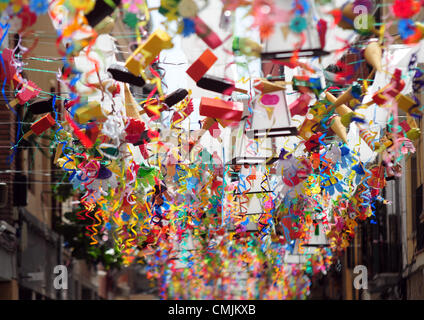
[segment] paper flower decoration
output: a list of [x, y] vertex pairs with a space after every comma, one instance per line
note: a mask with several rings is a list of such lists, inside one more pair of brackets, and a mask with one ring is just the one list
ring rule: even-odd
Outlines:
[[349, 148], [344, 145], [343, 144], [340, 148], [341, 154], [341, 167], [344, 168], [348, 167], [353, 161], [353, 157], [351, 152]]
[[307, 13], [309, 10], [309, 5], [307, 1], [305, 0], [295, 0], [294, 3], [294, 5], [295, 13], [301, 15]]
[[392, 7], [392, 10], [395, 16], [397, 17], [406, 19], [410, 18], [420, 11], [420, 4], [418, 1], [412, 0], [395, 0], [395, 1]]
[[355, 184], [359, 185], [359, 184], [364, 177], [365, 176], [365, 172], [363, 168], [363, 165], [360, 161], [359, 163], [353, 166], [352, 169], [356, 174], [355, 183]]
[[415, 34], [416, 30], [416, 28], [413, 21], [410, 19], [400, 19], [398, 25], [398, 30], [400, 35], [402, 39], [405, 39], [414, 34]]
[[131, 28], [135, 29], [139, 20], [138, 19], [136, 14], [131, 12], [127, 12], [123, 20], [124, 23]]
[[352, 83], [354, 79], [353, 80], [354, 71], [355, 73], [354, 65], [352, 64], [348, 64], [342, 61], [343, 60], [338, 60], [336, 64], [337, 69], [341, 71], [335, 71], [336, 77], [335, 81], [339, 81], [342, 79], [348, 83]]
[[19, 7], [20, 9], [19, 13], [17, 15], [21, 20], [21, 26], [17, 33], [19, 33], [33, 25], [36, 22], [37, 18], [37, 14], [34, 13], [29, 7], [30, 6], [22, 6], [24, 7]]
[[343, 192], [343, 186], [342, 188], [343, 183], [342, 180], [343, 176], [339, 173], [336, 173], [333, 175], [321, 181], [321, 188], [325, 189], [325, 191], [331, 195], [333, 195], [335, 191], [336, 190], [341, 193]]
[[182, 34], [185, 38], [186, 37], [194, 33], [195, 33], [195, 24], [193, 20], [187, 18], [183, 18], [183, 25]]
[[143, 131], [145, 130], [145, 124], [139, 120], [138, 119], [130, 118], [129, 121], [128, 125], [125, 130], [127, 134], [126, 138], [125, 136], [126, 141], [130, 142], [131, 143], [137, 143], [139, 140]]
[[47, 0], [31, 0], [29, 4], [30, 9], [35, 13], [35, 14], [40, 15], [47, 13], [49, 4]]
[[122, 3], [123, 1], [124, 6], [129, 12], [133, 13], [137, 13], [139, 9], [139, 8], [143, 3], [143, 1], [141, 0], [123, 0]]
[[293, 32], [298, 33], [300, 33], [304, 31], [307, 27], [307, 22], [305, 18], [301, 16], [297, 16], [291, 20], [290, 24], [290, 28]]

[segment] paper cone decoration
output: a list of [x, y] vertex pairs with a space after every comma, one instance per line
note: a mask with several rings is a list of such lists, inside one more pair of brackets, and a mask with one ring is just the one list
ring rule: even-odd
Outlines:
[[[355, 14], [354, 9], [354, 3], [352, 2], [350, 3], [346, 3], [342, 6], [341, 10], [342, 15], [341, 19], [338, 23], [338, 26], [344, 29], [355, 29], [354, 26], [354, 21], [356, 17], [362, 14], [366, 14], [365, 12], [358, 12], [358, 14]], [[379, 36], [380, 34], [379, 30], [375, 29], [375, 27], [371, 26], [369, 30], [370, 31], [374, 33], [375, 35]], [[370, 15], [370, 13], [366, 13], [369, 15]]]
[[203, 135], [216, 123], [216, 120], [212, 118], [206, 118], [206, 121], [203, 123], [202, 128], [199, 133], [198, 139], [196, 140], [200, 140]]
[[411, 128], [418, 128], [418, 126], [414, 118], [408, 115], [407, 116], [407, 120], [406, 120], [408, 124], [410, 127]]
[[354, 12], [353, 11], [353, 3], [347, 3], [343, 5], [341, 9], [342, 13], [342, 17], [338, 24], [338, 26], [344, 29], [353, 29], [353, 20], [354, 20], [356, 16]]
[[117, 85], [112, 82], [113, 81], [107, 80], [105, 81], [103, 81], [102, 84], [98, 83], [90, 84], [94, 87], [100, 90], [102, 90], [104, 89], [108, 91], [112, 94], [117, 91]]
[[129, 89], [127, 84], [124, 84], [125, 96], [125, 102], [126, 116], [129, 117], [143, 121], [137, 107], [138, 107], [138, 103], [136, 102]]
[[331, 128], [335, 134], [339, 137], [347, 144], [347, 136], [346, 127], [342, 124], [341, 119], [339, 116], [335, 116], [332, 122]]
[[358, 125], [359, 130], [359, 134], [360, 136], [369, 147], [370, 147], [374, 152], [376, 148], [374, 142], [373, 142], [375, 138], [376, 134], [377, 133], [372, 133], [368, 130], [363, 129]]
[[304, 139], [304, 140], [308, 140], [314, 133], [312, 130], [312, 127], [318, 123], [317, 121], [306, 119], [305, 120], [299, 130], [298, 135]]
[[382, 57], [382, 50], [380, 46], [377, 42], [370, 42], [372, 43], [368, 44], [364, 51], [364, 57], [367, 63], [380, 72], [382, 71], [382, 61], [381, 63]]
[[273, 107], [265, 106], [264, 107], [267, 113], [269, 119], [273, 119], [272, 118], [274, 112], [274, 108]]
[[255, 88], [260, 91], [264, 94], [273, 92], [278, 91], [285, 90], [285, 87], [281, 85], [268, 81], [264, 80], [261, 79], [258, 84], [255, 85]]
[[380, 152], [386, 149], [392, 145], [393, 145], [393, 141], [391, 140], [386, 140], [382, 142], [381, 141], [377, 141], [375, 142], [375, 146], [376, 152]]
[[[199, 131], [197, 136], [193, 144], [191, 144], [189, 148], [190, 150], [191, 151], [196, 144], [197, 146], [197, 144], [206, 132], [217, 122], [215, 119], [207, 117], [205, 122], [204, 122], [200, 131]], [[220, 143], [222, 143], [222, 141], [219, 136], [218, 138], [217, 138]]]
[[[329, 100], [334, 103], [333, 104], [330, 108], [330, 110], [337, 108], [344, 104], [348, 104], [350, 100], [354, 99], [354, 98], [351, 92], [352, 89], [350, 88], [346, 91], [340, 96], [333, 101]], [[348, 110], [345, 108], [348, 108], [350, 113], [351, 112], [352, 112], [352, 110], [346, 106], [338, 110], [343, 113]]]
[[113, 18], [109, 16], [106, 17], [106, 18], [102, 20], [99, 24], [97, 24], [95, 28], [94, 28], [98, 34], [110, 34], [112, 31], [115, 25], [115, 22]]
[[290, 31], [289, 26], [287, 25], [282, 25], [284, 26], [280, 26], [282, 27], [280, 28], [283, 35], [283, 36], [284, 41], [287, 37]]
[[228, 126], [233, 127], [237, 127], [239, 124], [239, 122], [231, 120], [217, 119], [216, 119], [219, 124], [223, 127], [224, 127], [224, 128]]
[[[336, 112], [341, 116], [343, 116], [352, 112], [354, 111], [344, 104], [342, 104], [336, 107]], [[334, 104], [337, 100], [337, 98], [329, 92], [326, 92], [326, 98], [331, 102]]]
[[53, 164], [54, 163], [56, 164], [59, 158], [62, 154], [62, 148], [65, 146], [61, 143], [59, 143], [56, 148], [54, 160]]
[[168, 165], [167, 168], [167, 176], [172, 177], [174, 177], [176, 173], [176, 165]]

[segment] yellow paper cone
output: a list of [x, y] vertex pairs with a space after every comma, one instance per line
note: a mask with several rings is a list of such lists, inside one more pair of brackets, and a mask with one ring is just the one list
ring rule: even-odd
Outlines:
[[[349, 107], [344, 104], [342, 104], [337, 107], [336, 108], [336, 112], [341, 116], [343, 116], [353, 111], [353, 110], [349, 108]], [[336, 97], [329, 92], [326, 92], [326, 97], [330, 102], [334, 103], [337, 99]]]
[[125, 100], [126, 116], [129, 117], [142, 121], [141, 115], [139, 113], [137, 108], [138, 104], [135, 100], [130, 91], [128, 88], [127, 84], [124, 85], [125, 89]]
[[239, 122], [231, 120], [217, 119], [216, 119], [219, 124], [223, 127], [226, 128], [228, 126], [238, 126]]
[[54, 160], [53, 164], [54, 163], [56, 164], [59, 158], [62, 154], [62, 152], [63, 144], [59, 143], [56, 148]]
[[206, 120], [203, 125], [200, 131], [198, 136], [197, 141], [199, 141], [204, 134], [215, 124], [216, 120], [212, 118], [206, 118]]
[[314, 133], [312, 130], [312, 128], [317, 122], [313, 120], [305, 119], [305, 120], [299, 130], [298, 135], [299, 136], [303, 138], [304, 140], [308, 140]]
[[341, 123], [341, 119], [339, 116], [335, 116], [332, 122], [331, 128], [335, 134], [339, 137], [347, 144], [347, 136], [346, 127]]
[[102, 121], [106, 120], [106, 117], [102, 110], [102, 108], [99, 102], [95, 101], [91, 101], [87, 103], [87, 105], [77, 109], [76, 113], [75, 111], [75, 116], [76, 120], [80, 123], [87, 123], [89, 120], [94, 119], [99, 120], [97, 121]]
[[381, 63], [382, 57], [382, 50], [380, 46], [377, 42], [372, 42], [367, 45], [367, 46], [364, 52], [364, 57], [368, 64], [375, 68], [377, 71], [381, 72], [382, 70], [382, 61]]
[[283, 39], [286, 39], [289, 33], [289, 26], [287, 25], [282, 25], [284, 26], [280, 26], [282, 27], [280, 28], [283, 35]]
[[285, 90], [285, 87], [281, 85], [275, 84], [269, 81], [261, 79], [259, 83], [255, 85], [255, 88], [260, 91], [264, 94], [273, 92], [278, 91]]
[[[354, 98], [351, 93], [351, 88], [350, 88], [346, 91], [334, 101], [333, 100], [333, 104], [330, 109], [331, 110], [335, 108], [337, 109], [340, 106], [344, 104], [348, 104], [350, 100], [354, 99]], [[340, 110], [342, 110], [342, 109], [347, 111], [347, 106], [346, 106], [341, 109], [338, 109], [342, 112], [345, 112]], [[349, 112], [353, 112], [352, 111], [349, 107]]]
[[96, 25], [94, 29], [95, 29], [98, 34], [110, 34], [112, 31], [115, 25], [115, 22], [113, 18], [109, 16], [105, 17], [100, 23]]
[[[339, 21], [338, 26], [344, 29], [353, 29], [353, 20], [354, 20], [356, 16], [354, 12], [353, 11], [353, 3], [347, 3], [349, 4], [345, 4], [342, 8], [342, 19]], [[345, 18], [352, 21], [351, 23], [347, 21], [344, 19], [343, 18]]]
[[272, 118], [274, 112], [274, 108], [273, 107], [265, 106], [264, 107], [267, 113], [269, 119], [273, 119]]

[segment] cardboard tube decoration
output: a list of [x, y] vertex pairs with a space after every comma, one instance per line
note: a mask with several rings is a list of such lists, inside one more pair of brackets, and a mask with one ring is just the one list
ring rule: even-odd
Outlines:
[[139, 76], [144, 69], [153, 62], [153, 61], [159, 54], [163, 49], [169, 49], [173, 47], [172, 40], [168, 33], [162, 30], [158, 29], [150, 35], [146, 41], [137, 48], [125, 62], [125, 66], [134, 76]]
[[89, 121], [94, 119], [98, 121], [105, 121], [107, 116], [103, 113], [102, 108], [99, 102], [95, 101], [91, 101], [85, 106], [81, 107], [76, 110], [75, 115], [75, 119], [80, 123], [86, 123]]
[[28, 139], [32, 134], [36, 134], [38, 136], [49, 129], [50, 128], [55, 125], [55, 121], [53, 117], [49, 114], [47, 114], [37, 121], [32, 124], [29, 131], [23, 136], [23, 139]]
[[112, 64], [107, 70], [112, 76], [114, 80], [134, 85], [139, 87], [143, 87], [146, 83], [143, 77], [141, 76], [137, 76], [132, 73], [125, 67], [118, 64]]
[[200, 81], [201, 79], [217, 60], [218, 59], [213, 52], [208, 49], [206, 49], [201, 55], [186, 71], [186, 72], [196, 83]]
[[28, 83], [24, 83], [23, 82], [22, 87], [15, 97], [17, 98], [13, 100], [8, 104], [12, 107], [14, 107], [18, 104], [23, 105], [30, 100], [38, 96], [41, 90], [36, 84], [31, 81], [26, 82]]
[[239, 88], [236, 88], [235, 85], [234, 81], [228, 80], [221, 78], [213, 76], [208, 75], [204, 75], [196, 84], [197, 84], [197, 86], [203, 89], [219, 93], [227, 95], [231, 95], [234, 91], [245, 93], [247, 93], [247, 91], [243, 89]]
[[222, 44], [222, 40], [219, 37], [202, 19], [197, 16], [197, 17], [194, 18], [195, 28], [195, 33], [212, 49], [214, 49], [218, 47]]
[[122, 0], [97, 0], [93, 9], [87, 14], [85, 16], [90, 26], [95, 27], [101, 22], [108, 16], [112, 14], [116, 8], [120, 5], [121, 1]]
[[142, 105], [143, 109], [140, 113], [140, 115], [146, 113], [149, 117], [153, 117], [158, 115], [158, 113], [163, 111], [168, 110], [173, 106], [185, 99], [188, 94], [188, 91], [184, 89], [178, 89], [173, 92], [159, 99], [153, 99], [147, 102]]

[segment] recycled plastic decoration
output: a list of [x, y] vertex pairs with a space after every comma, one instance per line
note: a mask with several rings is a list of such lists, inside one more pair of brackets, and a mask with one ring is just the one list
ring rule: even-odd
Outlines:
[[[125, 264], [146, 263], [149, 277], [157, 280], [161, 298], [188, 299], [306, 299], [315, 276], [326, 273], [355, 236], [355, 227], [360, 223], [375, 223], [376, 202], [385, 202], [381, 192], [387, 181], [402, 174], [402, 158], [415, 151], [413, 141], [421, 135], [415, 120], [422, 116], [423, 107], [417, 96], [422, 88], [422, 44], [424, 25], [413, 20], [421, 8], [421, 1], [397, 0], [388, 6], [390, 18], [398, 18], [399, 37], [392, 36], [384, 24], [375, 23], [371, 12], [382, 5], [369, 0], [347, 2], [339, 9], [332, 1], [282, 0], [222, 1], [222, 25], [229, 35], [222, 39], [199, 14], [208, 10], [208, 2], [189, 0], [161, 0], [158, 7], [149, 7], [149, 1], [107, 0], [7, 0], [1, 2], [1, 67], [2, 95], [11, 113], [18, 104], [38, 117], [27, 132], [19, 131], [13, 149], [25, 139], [51, 132], [54, 161], [81, 196], [79, 218], [94, 221], [86, 232], [93, 246], [108, 243], [123, 255]], [[25, 48], [19, 40], [17, 47], [9, 47], [4, 38], [13, 29], [20, 39], [31, 33], [38, 16], [49, 14], [57, 33], [56, 48], [64, 67], [57, 71], [57, 80], [69, 95], [44, 98], [47, 94], [22, 74], [33, 48]], [[160, 59], [162, 52], [174, 46], [174, 37], [198, 37], [207, 48], [190, 61], [186, 74], [201, 88], [215, 96], [194, 96], [190, 87], [168, 92]], [[229, 78], [212, 75], [211, 70], [221, 62], [215, 51], [229, 43], [230, 50], [224, 49], [228, 57], [251, 62], [261, 57], [276, 68], [284, 69], [284, 77]], [[229, 27], [238, 9], [243, 9], [262, 41], [274, 41], [278, 32], [281, 41], [289, 41], [293, 49], [270, 54], [253, 38], [236, 36]], [[225, 133], [236, 132], [235, 140], [244, 145], [242, 157], [263, 157], [263, 162], [237, 164], [202, 142], [209, 137], [220, 150], [226, 146]], [[111, 32], [119, 19], [137, 40], [129, 46], [130, 55], [126, 61], [118, 61], [118, 48]], [[392, 65], [390, 46], [396, 41], [410, 50], [406, 67]], [[165, 21], [156, 30], [148, 31], [152, 11], [157, 11]], [[182, 125], [199, 114], [202, 120], [201, 129], [187, 131]], [[141, 100], [134, 97], [135, 86], [149, 93]], [[369, 13], [355, 13], [354, 8], [360, 5]], [[378, 123], [371, 114], [376, 112], [383, 114]], [[350, 35], [343, 39], [337, 35], [342, 29]], [[344, 55], [355, 55], [354, 61], [346, 62]], [[258, 124], [263, 133], [251, 135]], [[335, 40], [341, 47], [334, 49], [329, 46]], [[281, 135], [274, 132], [283, 128], [289, 131]], [[6, 90], [14, 90], [12, 99], [6, 95]], [[268, 118], [270, 127], [263, 123]]]

